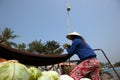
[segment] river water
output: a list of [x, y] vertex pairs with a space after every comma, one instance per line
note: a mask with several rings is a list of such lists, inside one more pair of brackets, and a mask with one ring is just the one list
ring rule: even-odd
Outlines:
[[[117, 75], [118, 74], [120, 78], [120, 67], [115, 67], [115, 69], [114, 67], [115, 71], [112, 69], [109, 71], [108, 72], [113, 76], [113, 80], [120, 80]], [[115, 73], [116, 70], [117, 74]]]

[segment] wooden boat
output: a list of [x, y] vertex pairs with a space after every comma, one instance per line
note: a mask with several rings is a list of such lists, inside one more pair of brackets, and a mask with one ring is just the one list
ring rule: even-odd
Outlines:
[[35, 54], [33, 53], [20, 50], [8, 47], [4, 45], [0, 44], [0, 57], [3, 58], [10, 60], [18, 60], [20, 63], [28, 65], [43, 66], [47, 65], [51, 65], [59, 63], [64, 62], [71, 57], [70, 56], [69, 54], [53, 54], [55, 55], [51, 54]]

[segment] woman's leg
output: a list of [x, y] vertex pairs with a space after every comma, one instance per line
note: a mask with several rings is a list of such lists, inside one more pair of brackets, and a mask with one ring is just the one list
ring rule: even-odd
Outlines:
[[[90, 59], [83, 61], [70, 72], [70, 76], [75, 80], [79, 80], [84, 77], [87, 77], [87, 75], [95, 70], [99, 65], [99, 63], [96, 58], [91, 58], [93, 59]], [[91, 75], [93, 76], [92, 73]], [[99, 80], [98, 78], [97, 80]], [[98, 72], [99, 72], [99, 71], [98, 70]], [[97, 72], [97, 74], [98, 74], [98, 73]]]
[[90, 76], [92, 80], [101, 80], [100, 77], [100, 75], [99, 68], [96, 68], [91, 74], [90, 72]]

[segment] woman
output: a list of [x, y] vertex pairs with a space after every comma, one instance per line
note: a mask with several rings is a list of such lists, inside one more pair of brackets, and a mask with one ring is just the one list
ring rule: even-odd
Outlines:
[[78, 55], [78, 56], [81, 61], [81, 63], [80, 63], [71, 71], [69, 75], [75, 80], [80, 80], [81, 78], [88, 77], [88, 76], [93, 80], [100, 80], [99, 69], [99, 62], [96, 58], [96, 55], [90, 46], [86, 43], [84, 39], [80, 34], [76, 32], [73, 32], [69, 34], [66, 36], [69, 40], [72, 40], [72, 45], [70, 46], [69, 47], [64, 45], [64, 47], [71, 56], [75, 55], [74, 54]]

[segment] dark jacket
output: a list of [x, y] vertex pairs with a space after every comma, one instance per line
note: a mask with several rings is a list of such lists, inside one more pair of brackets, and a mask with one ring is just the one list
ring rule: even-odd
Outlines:
[[96, 55], [93, 50], [87, 43], [83, 43], [81, 39], [81, 38], [78, 37], [74, 39], [71, 46], [68, 48], [67, 47], [67, 52], [72, 55], [77, 54], [81, 61], [91, 58], [96, 58]]

